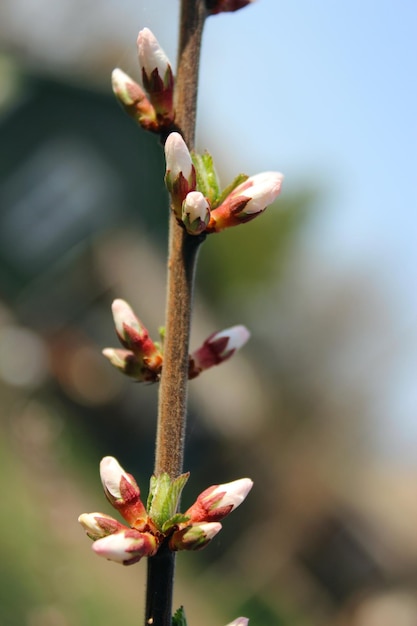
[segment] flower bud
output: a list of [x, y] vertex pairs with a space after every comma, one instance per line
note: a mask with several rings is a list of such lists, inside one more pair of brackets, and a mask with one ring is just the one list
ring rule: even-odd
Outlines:
[[108, 359], [113, 366], [126, 375], [134, 379], [138, 382], [144, 382], [153, 383], [159, 381], [161, 368], [150, 369], [149, 367], [144, 364], [143, 360], [139, 360], [131, 351], [127, 350], [111, 348], [106, 348], [102, 350], [102, 354]]
[[201, 347], [190, 355], [189, 370], [189, 379], [195, 378], [203, 371], [221, 363], [228, 359], [249, 340], [250, 334], [247, 328], [242, 325], [238, 325], [213, 334], [205, 341]]
[[217, 14], [221, 12], [233, 12], [245, 7], [253, 2], [255, 0], [206, 0], [206, 5], [208, 10], [208, 14], [211, 15]]
[[244, 617], [239, 617], [232, 622], [227, 625], [228, 626], [248, 626], [249, 622], [249, 619]]
[[234, 189], [216, 209], [212, 210], [210, 222], [207, 228], [207, 232], [218, 232], [226, 228], [240, 224], [249, 221], [264, 211], [278, 196], [281, 190], [283, 175], [277, 172], [264, 172], [248, 178]]
[[112, 74], [112, 85], [113, 91], [116, 97], [122, 105], [126, 112], [132, 117], [144, 128], [151, 131], [157, 132], [159, 129], [155, 110], [142, 88], [138, 83], [120, 69], [116, 68]]
[[182, 136], [177, 132], [173, 132], [169, 134], [165, 144], [166, 170], [166, 175], [170, 174], [169, 179], [174, 181], [181, 174], [189, 182], [192, 178], [192, 174], [194, 168], [189, 150]]
[[191, 522], [216, 522], [221, 520], [236, 508], [243, 502], [253, 485], [253, 481], [248, 478], [243, 478], [232, 482], [220, 485], [214, 485], [208, 488], [199, 495], [196, 501], [185, 514], [190, 517]]
[[181, 135], [177, 132], [173, 132], [168, 135], [165, 145], [166, 169], [165, 181], [167, 188], [171, 195], [172, 207], [178, 219], [182, 220], [182, 204], [188, 193], [195, 190], [196, 186], [196, 174], [189, 150]]
[[126, 331], [126, 327], [135, 330], [138, 336], [147, 335], [147, 331], [128, 303], [121, 299], [115, 299], [112, 304], [112, 312], [115, 325], [116, 331], [120, 340], [126, 348], [131, 348], [131, 344], [129, 332]]
[[102, 513], [97, 512], [93, 513], [85, 513], [79, 516], [78, 520], [85, 530], [87, 534], [91, 539], [96, 540], [119, 531], [126, 527], [112, 517]]
[[[136, 316], [128, 303], [121, 299], [115, 299], [112, 305], [112, 311], [117, 335], [123, 346], [131, 351], [137, 358], [138, 363], [143, 365], [144, 370], [149, 369], [157, 375], [155, 379], [158, 379], [162, 363], [162, 355], [160, 350], [156, 344], [152, 341], [146, 328]], [[113, 364], [120, 369], [123, 369], [123, 364], [117, 361], [124, 358], [123, 353], [110, 354], [105, 354], [109, 359], [113, 358]], [[134, 372], [137, 372], [137, 363], [130, 363]], [[144, 373], [144, 379], [148, 379], [145, 371]]]
[[120, 513], [129, 524], [136, 528], [142, 528], [147, 518], [146, 510], [140, 498], [140, 490], [134, 478], [123, 469], [114, 457], [108, 456], [103, 458], [100, 464], [100, 474], [103, 487], [106, 496], [109, 501]]
[[209, 523], [192, 524], [175, 532], [171, 538], [169, 544], [170, 549], [175, 551], [182, 550], [199, 550], [206, 546], [221, 529], [222, 525], [217, 522], [207, 522]]
[[125, 529], [97, 540], [93, 543], [92, 548], [96, 554], [105, 558], [125, 565], [129, 565], [138, 562], [143, 556], [152, 556], [157, 551], [158, 545], [156, 538], [151, 534], [147, 532], [143, 533], [133, 529]]
[[174, 80], [171, 66], [167, 57], [152, 32], [147, 27], [139, 32], [137, 41], [139, 62], [141, 68], [143, 85], [148, 94], [155, 109], [160, 126], [165, 127], [170, 125], [174, 120], [175, 115], [173, 105]]
[[182, 220], [188, 233], [194, 235], [199, 235], [204, 231], [210, 219], [210, 206], [206, 199], [200, 191], [192, 191], [187, 194], [182, 206]]

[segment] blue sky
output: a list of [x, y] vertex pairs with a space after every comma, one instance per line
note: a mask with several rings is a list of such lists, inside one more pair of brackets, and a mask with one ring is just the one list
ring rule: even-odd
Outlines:
[[285, 187], [290, 191], [304, 179], [317, 182], [326, 192], [325, 202], [329, 204], [328, 227], [334, 237], [322, 237], [322, 245], [337, 246], [338, 255], [366, 253], [375, 247], [375, 253], [390, 256], [389, 262], [409, 268], [416, 263], [417, 211], [416, 177], [417, 169], [417, 83], [415, 79], [417, 51], [417, 4], [413, 2], [322, 2], [260, 0], [239, 14], [218, 17], [209, 21], [206, 31], [201, 92], [201, 132], [205, 124], [210, 125], [209, 137], [220, 119], [220, 135], [227, 138], [228, 151], [236, 147], [237, 169], [281, 169], [286, 175]]

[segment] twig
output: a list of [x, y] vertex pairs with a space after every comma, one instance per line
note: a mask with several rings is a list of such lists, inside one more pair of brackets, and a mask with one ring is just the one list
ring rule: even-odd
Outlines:
[[[155, 475], [165, 472], [174, 477], [182, 473], [183, 463], [185, 427], [186, 423], [189, 343], [193, 293], [194, 272], [198, 249], [203, 238], [188, 235], [172, 214], [170, 222], [166, 318], [166, 332], [164, 344], [164, 365], [160, 384], [155, 463]], [[206, 13], [204, 0], [181, 0], [180, 32], [176, 84], [176, 122], [190, 150], [194, 144], [198, 77], [201, 41]], [[175, 554], [162, 547], [154, 557], [148, 559], [148, 573], [146, 603], [146, 625], [159, 626], [171, 626], [173, 581], [175, 565]]]

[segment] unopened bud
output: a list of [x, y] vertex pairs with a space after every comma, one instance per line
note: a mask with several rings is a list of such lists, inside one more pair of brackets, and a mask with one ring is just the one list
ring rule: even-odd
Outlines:
[[199, 235], [204, 231], [210, 219], [210, 207], [208, 202], [201, 192], [197, 191], [192, 191], [187, 194], [182, 206], [182, 221], [188, 233], [194, 235]]
[[141, 86], [119, 68], [116, 68], [112, 74], [112, 87], [115, 95], [127, 113], [137, 121], [145, 130], [158, 131], [159, 129], [155, 110]]
[[[146, 328], [136, 316], [128, 303], [121, 299], [115, 299], [112, 305], [112, 309], [113, 317], [117, 334], [122, 345], [133, 353], [137, 358], [138, 364], [142, 365], [143, 373], [143, 380], [157, 379], [162, 365], [162, 355], [158, 346], [152, 341]], [[123, 353], [110, 354], [108, 352], [104, 355], [111, 360], [113, 359], [113, 364], [120, 369], [123, 369], [123, 364], [118, 361], [124, 358]], [[150, 378], [146, 376], [146, 368], [152, 371], [156, 376]], [[135, 374], [138, 368], [136, 363], [128, 363]]]
[[249, 622], [249, 619], [244, 617], [239, 617], [232, 622], [227, 625], [228, 626], [248, 626]]
[[283, 175], [277, 172], [266, 172], [251, 176], [233, 190], [218, 207], [211, 212], [211, 218], [206, 232], [218, 232], [226, 228], [240, 224], [249, 221], [264, 211], [278, 196], [281, 190]]
[[167, 126], [173, 122], [175, 116], [173, 106], [174, 79], [171, 66], [167, 56], [160, 46], [156, 38], [148, 28], [145, 28], [139, 32], [137, 41], [139, 62], [141, 68], [143, 85], [148, 94], [156, 113], [161, 126]]
[[140, 490], [134, 478], [123, 469], [114, 457], [108, 456], [103, 458], [100, 464], [100, 474], [103, 487], [106, 496], [109, 501], [121, 514], [130, 525], [138, 528], [142, 527], [147, 517], [146, 510], [140, 498]]
[[144, 365], [143, 360], [139, 360], [130, 350], [126, 350], [113, 348], [106, 348], [102, 350], [102, 354], [108, 359], [113, 366], [126, 375], [134, 379], [138, 382], [157, 382], [159, 379], [159, 371], [150, 369]]
[[111, 516], [97, 512], [94, 513], [85, 513], [79, 516], [78, 520], [85, 530], [87, 534], [91, 539], [96, 540], [119, 531], [126, 527]]
[[217, 522], [207, 522], [209, 523], [192, 524], [175, 532], [171, 538], [169, 544], [170, 549], [175, 551], [182, 550], [199, 550], [206, 546], [221, 529], [222, 525]]
[[217, 522], [221, 520], [241, 504], [247, 496], [253, 485], [253, 481], [248, 478], [244, 478], [221, 485], [213, 485], [201, 493], [194, 504], [190, 507], [186, 513], [190, 518], [191, 522]]
[[253, 0], [206, 0], [206, 4], [208, 11], [209, 15], [217, 14], [223, 12], [233, 12], [245, 7], [255, 1]]
[[168, 135], [165, 145], [166, 169], [165, 182], [171, 197], [172, 207], [178, 219], [182, 219], [182, 204], [188, 193], [195, 190], [196, 186], [196, 175], [194, 166], [192, 162], [191, 156], [186, 144], [180, 134], [176, 132], [173, 132]]
[[151, 534], [147, 532], [143, 533], [133, 529], [126, 529], [105, 537], [94, 542], [92, 548], [96, 554], [105, 558], [125, 565], [129, 565], [138, 562], [143, 556], [152, 556], [157, 550], [158, 546], [156, 538]]
[[244, 346], [250, 337], [250, 333], [246, 327], [242, 325], [238, 325], [213, 334], [204, 343], [201, 347], [190, 355], [189, 372], [189, 378], [191, 379], [196, 377], [203, 371], [221, 363], [228, 359], [239, 349]]

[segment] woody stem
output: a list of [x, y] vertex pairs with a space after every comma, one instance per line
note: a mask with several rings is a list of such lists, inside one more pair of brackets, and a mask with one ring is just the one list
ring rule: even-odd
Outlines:
[[[173, 213], [170, 218], [168, 260], [168, 276], [163, 370], [160, 384], [154, 472], [158, 475], [165, 472], [174, 478], [182, 472], [183, 465], [187, 402], [189, 342], [193, 295], [194, 273], [198, 250], [203, 238], [189, 235], [180, 227]], [[194, 145], [198, 78], [201, 41], [206, 13], [205, 0], [182, 0], [181, 7], [178, 57], [175, 93], [176, 124], [190, 150]], [[172, 626], [172, 598], [175, 563], [175, 555], [164, 544], [156, 555], [148, 560], [148, 572], [146, 602], [146, 625], [159, 626]]]

